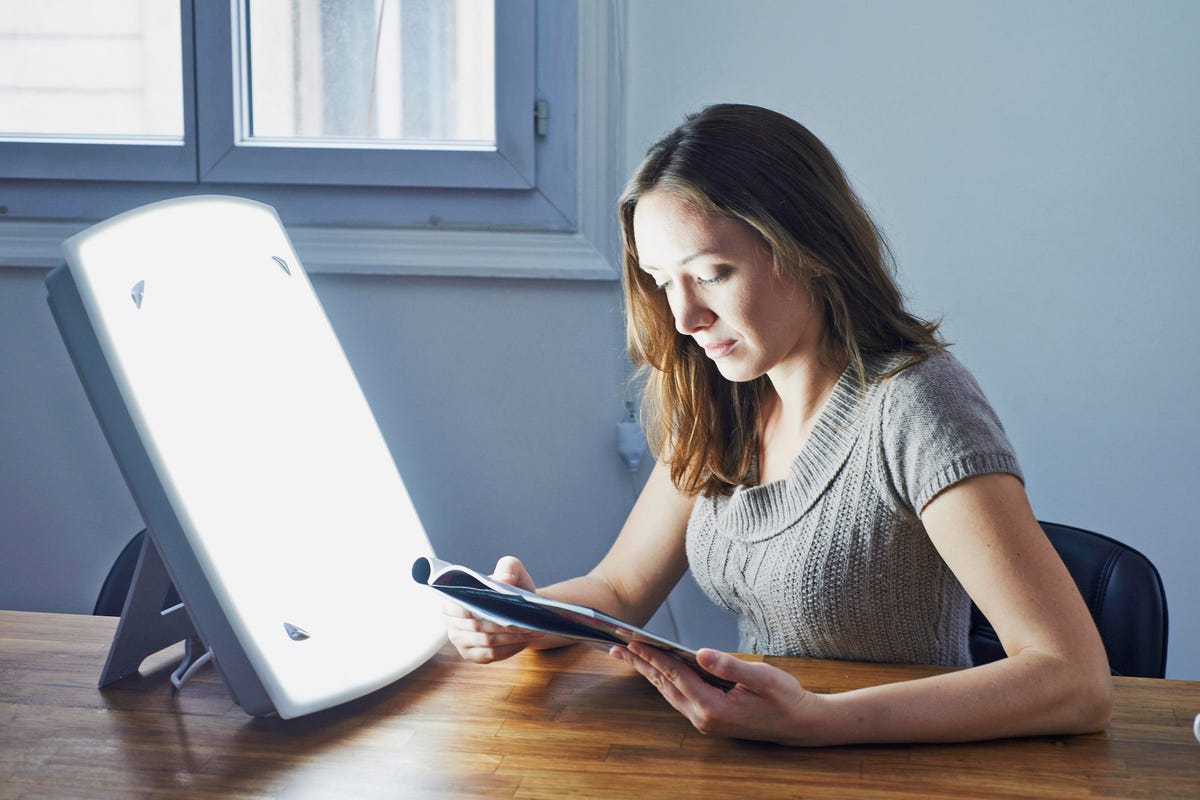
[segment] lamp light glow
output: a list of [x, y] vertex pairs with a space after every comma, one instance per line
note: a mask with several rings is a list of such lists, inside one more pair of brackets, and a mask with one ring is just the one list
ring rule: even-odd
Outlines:
[[[352, 369], [275, 212], [268, 206], [239, 198], [198, 196], [151, 204], [102, 222], [63, 243], [67, 263], [47, 279], [51, 309], [150, 534], [148, 538], [182, 598], [188, 620], [210, 650], [230, 689], [249, 714], [295, 717], [346, 701], [391, 683], [426, 661], [446, 641], [437, 601], [406, 577], [414, 557], [433, 554], [428, 537]], [[128, 604], [121, 628], [135, 626]], [[143, 552], [148, 575], [155, 562]]]

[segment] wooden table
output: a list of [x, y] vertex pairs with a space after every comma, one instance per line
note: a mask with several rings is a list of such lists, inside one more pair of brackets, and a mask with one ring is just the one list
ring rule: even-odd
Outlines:
[[[581, 647], [524, 656], [486, 667], [463, 663], [446, 651], [392, 687], [338, 708], [290, 721], [249, 718], [233, 703], [214, 669], [205, 667], [177, 693], [167, 677], [181, 651], [171, 649], [148, 660], [141, 673], [100, 692], [95, 685], [115, 627], [115, 618], [0, 611], [0, 798], [171, 798], [195, 796], [353, 798], [375, 797], [662, 798], [904, 797], [949, 798], [1200, 797], [1200, 748], [1190, 729], [1200, 706], [1200, 682], [1116, 678], [1116, 712], [1105, 734], [932, 746], [860, 746], [805, 750], [701, 736], [646, 683], [598, 651]], [[838, 691], [936, 673], [937, 668], [771, 658], [813, 690]]]

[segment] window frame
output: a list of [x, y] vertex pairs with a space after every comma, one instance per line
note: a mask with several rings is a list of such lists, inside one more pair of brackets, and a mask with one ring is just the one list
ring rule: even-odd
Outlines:
[[198, 120], [198, 178], [200, 183], [257, 183], [313, 185], [396, 186], [492, 189], [528, 189], [536, 187], [534, 122], [536, 10], [534, 0], [506, 0], [495, 2], [496, 82], [496, 144], [494, 148], [458, 149], [290, 145], [244, 138], [247, 91], [242, 65], [245, 61], [246, 2], [233, 0], [225, 10], [220, 3], [200, 3], [195, 10], [196, 41], [212, 49], [211, 55], [196, 59], [196, 86], [200, 105], [207, 110]]
[[[614, 280], [617, 248], [611, 208], [619, 191], [622, 128], [618, 47], [623, 4], [537, 0], [537, 97], [551, 99], [550, 134], [537, 140], [535, 158], [538, 187], [524, 190], [401, 189], [374, 187], [355, 188], [261, 184], [165, 184], [13, 179], [0, 180], [0, 266], [45, 267], [60, 264], [59, 243], [92, 222], [152, 200], [184, 194], [219, 193], [253, 197], [278, 208], [309, 273], [496, 277]], [[5, 201], [31, 196], [34, 202], [17, 204]], [[566, 163], [571, 169], [543, 168]], [[31, 208], [54, 213], [28, 213]]]

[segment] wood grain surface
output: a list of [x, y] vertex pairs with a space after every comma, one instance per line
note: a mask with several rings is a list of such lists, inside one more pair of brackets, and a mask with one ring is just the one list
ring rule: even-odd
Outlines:
[[[389, 688], [331, 710], [291, 721], [250, 718], [233, 702], [213, 667], [204, 667], [178, 692], [167, 677], [182, 653], [178, 646], [148, 659], [139, 673], [103, 691], [95, 687], [117, 621], [113, 618], [0, 611], [0, 798], [182, 798], [186, 797], [419, 798], [798, 798], [1200, 798], [1200, 747], [1191, 734], [1192, 719], [1200, 709], [1200, 682], [1116, 678], [1116, 713], [1108, 731], [1091, 736], [1031, 738], [960, 745], [862, 746], [805, 750], [703, 736], [667, 705], [646, 682], [599, 651], [578, 646], [482, 667], [461, 662], [448, 650]], [[768, 658], [813, 690], [834, 692], [937, 673], [932, 667]]]

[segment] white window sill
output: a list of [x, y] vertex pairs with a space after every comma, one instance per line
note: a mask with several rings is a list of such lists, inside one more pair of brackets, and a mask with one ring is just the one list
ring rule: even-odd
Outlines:
[[[609, 248], [581, 233], [543, 233], [343, 228], [291, 226], [287, 230], [306, 271], [312, 274], [331, 274], [615, 280], [618, 276], [608, 256]], [[87, 227], [90, 223], [0, 221], [0, 267], [50, 269], [64, 262], [60, 243]]]

